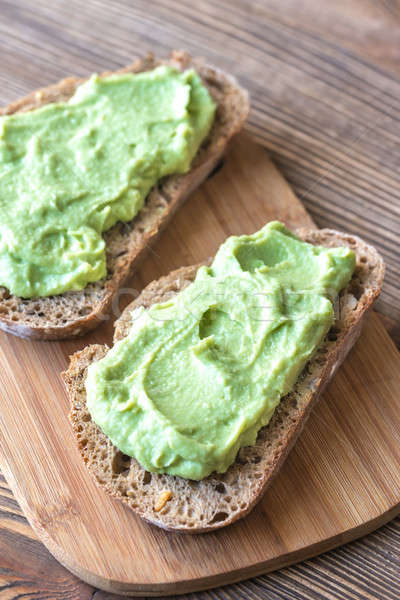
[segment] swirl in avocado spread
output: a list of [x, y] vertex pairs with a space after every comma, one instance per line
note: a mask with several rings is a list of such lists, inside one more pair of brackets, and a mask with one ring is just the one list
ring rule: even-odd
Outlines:
[[130, 221], [142, 208], [146, 195], [159, 179], [170, 174], [187, 172], [194, 156], [210, 129], [215, 113], [215, 104], [197, 74], [192, 69], [182, 73], [170, 67], [162, 66], [152, 71], [136, 74], [124, 74], [101, 78], [95, 75], [79, 87], [70, 101], [48, 104], [33, 111], [0, 117], [0, 285], [7, 287], [11, 293], [26, 298], [59, 294], [69, 290], [78, 290], [106, 275], [105, 245], [102, 235], [118, 221]]
[[86, 383], [87, 405], [93, 419], [123, 453], [134, 457], [149, 472], [166, 473], [198, 480], [214, 472], [224, 472], [234, 460], [240, 447], [255, 444], [258, 430], [268, 423], [282, 396], [288, 393], [333, 323], [333, 302], [340, 290], [349, 282], [355, 266], [355, 255], [349, 248], [324, 248], [303, 242], [278, 222], [272, 222], [253, 235], [228, 238], [220, 248], [211, 266], [199, 268], [194, 282], [170, 300], [132, 313], [132, 327], [128, 336], [115, 344], [105, 357], [89, 367]]

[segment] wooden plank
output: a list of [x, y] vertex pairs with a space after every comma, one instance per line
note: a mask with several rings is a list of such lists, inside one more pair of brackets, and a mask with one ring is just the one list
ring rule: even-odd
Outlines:
[[[276, 568], [308, 557], [363, 534], [385, 522], [399, 510], [400, 478], [395, 468], [397, 459], [396, 430], [399, 426], [400, 356], [377, 317], [373, 314], [368, 320], [364, 335], [332, 384], [286, 464], [263, 500], [247, 518], [224, 530], [204, 536], [185, 536], [167, 533], [144, 523], [123, 505], [110, 499], [94, 484], [78, 455], [66, 416], [68, 405], [59, 375], [71, 352], [91, 342], [111, 342], [111, 323], [80, 340], [48, 343], [26, 341], [4, 334], [0, 335], [0, 451], [2, 468], [18, 501], [36, 532], [58, 560], [90, 584], [115, 592], [140, 594], [180, 593], [222, 584]], [[178, 214], [128, 287], [129, 293], [180, 264], [198, 262], [213, 252], [228, 234], [254, 231], [269, 219], [279, 217], [291, 226], [310, 223], [309, 218], [289, 187], [270, 162], [265, 151], [242, 135], [235, 144], [222, 169], [206, 182]]]

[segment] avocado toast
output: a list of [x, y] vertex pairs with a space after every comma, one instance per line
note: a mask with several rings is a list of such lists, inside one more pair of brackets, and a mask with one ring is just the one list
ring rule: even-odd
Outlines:
[[[104, 356], [108, 349], [104, 346], [93, 345], [73, 355], [69, 369], [64, 375], [71, 403], [70, 415], [79, 448], [85, 462], [98, 483], [108, 493], [124, 502], [146, 520], [166, 529], [192, 533], [209, 531], [229, 524], [246, 515], [260, 498], [273, 477], [279, 469], [305, 423], [323, 388], [333, 375], [360, 333], [363, 317], [379, 294], [384, 272], [383, 262], [375, 250], [360, 239], [330, 230], [301, 230], [297, 232], [301, 239], [312, 244], [329, 247], [348, 246], [356, 253], [356, 266], [352, 279], [340, 293], [340, 310], [335, 322], [315, 354], [304, 369], [291, 392], [282, 398], [269, 424], [260, 430], [255, 445], [241, 448], [234, 462], [224, 474], [212, 474], [197, 482], [169, 475], [150, 473], [142, 468], [135, 459], [122, 454], [92, 420], [86, 405], [85, 379], [87, 367]], [[164, 301], [186, 287], [194, 279], [198, 266], [181, 269], [149, 285], [134, 303], [127, 308], [116, 324], [115, 342], [127, 335], [131, 325], [131, 312], [141, 306], [147, 308], [153, 304]]]
[[[181, 52], [174, 52], [169, 60], [156, 61], [152, 56], [137, 61], [117, 73], [137, 73], [151, 70], [161, 64], [170, 65], [182, 71], [194, 67], [217, 106], [216, 116], [210, 132], [194, 158], [189, 172], [183, 175], [174, 175], [163, 178], [148, 194], [144, 206], [133, 220], [127, 223], [118, 223], [104, 234], [107, 265], [107, 274], [105, 278], [88, 284], [84, 289], [50, 296], [24, 299], [12, 294], [5, 288], [0, 288], [0, 327], [19, 336], [38, 339], [60, 339], [80, 335], [100, 324], [104, 316], [111, 308], [113, 299], [134, 267], [179, 206], [212, 170], [218, 162], [232, 136], [240, 130], [247, 115], [249, 107], [247, 93], [239, 87], [234, 79]], [[0, 114], [5, 115], [29, 111], [51, 103], [65, 101], [72, 97], [76, 89], [84, 80], [68, 78], [55, 85], [36, 91], [29, 96], [4, 108]], [[109, 77], [111, 73], [105, 73], [100, 77]]]

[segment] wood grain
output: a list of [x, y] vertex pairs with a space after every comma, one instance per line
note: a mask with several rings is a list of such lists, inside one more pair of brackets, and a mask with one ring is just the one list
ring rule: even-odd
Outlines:
[[[201, 536], [170, 534], [146, 524], [120, 503], [113, 501], [95, 486], [78, 454], [67, 418], [68, 405], [59, 374], [66, 367], [70, 353], [92, 342], [111, 343], [111, 322], [79, 340], [47, 343], [22, 340], [6, 334], [0, 334], [0, 463], [17, 499], [37, 534], [59, 561], [88, 583], [110, 591], [146, 596], [187, 592], [235, 581], [298, 561], [369, 532], [395, 515], [400, 509], [400, 474], [396, 472], [398, 453], [396, 433], [400, 428], [400, 356], [377, 316], [373, 314], [367, 320], [364, 334], [318, 406], [289, 459], [262, 501], [248, 517], [223, 530]], [[244, 136], [239, 136], [221, 169], [202, 186], [179, 212], [133, 280], [123, 300], [149, 280], [157, 278], [179, 264], [200, 262], [213, 252], [228, 234], [254, 231], [272, 218], [280, 218], [290, 226], [310, 224], [310, 219], [290, 188], [269, 160], [265, 151]]]
[[3, 600], [11, 600], [18, 597], [49, 598], [56, 600], [89, 600], [93, 594], [93, 588], [72, 575], [54, 559], [45, 547], [37, 538], [8, 487], [4, 477], [0, 475], [0, 555], [1, 559], [0, 574], [0, 595]]
[[[30, 3], [25, 0], [0, 0], [0, 103], [4, 104], [68, 73], [81, 74], [125, 64], [135, 55], [151, 50], [161, 53], [178, 46], [206, 56], [211, 61], [234, 72], [249, 89], [256, 103], [250, 117], [250, 128], [271, 152], [318, 224], [351, 230], [379, 246], [390, 266], [379, 308], [385, 312], [391, 333], [400, 342], [399, 312], [399, 250], [392, 240], [399, 232], [399, 187], [397, 174], [400, 150], [397, 142], [399, 129], [396, 107], [400, 82], [399, 42], [400, 4], [397, 0], [339, 0], [321, 3], [310, 0], [235, 0], [216, 3], [208, 1], [197, 2], [194, 12], [191, 4], [165, 1], [145, 2], [87, 0], [84, 5], [78, 0]], [[272, 575], [195, 597], [238, 598], [325, 598], [400, 598], [400, 534], [397, 522], [349, 546]], [[26, 593], [35, 598], [61, 597], [89, 597], [77, 586], [75, 578], [56, 564], [40, 544], [32, 545], [28, 527], [13, 504], [1, 518], [0, 543], [0, 580], [2, 597], [13, 598]], [[297, 63], [294, 56], [298, 46], [302, 52], [308, 47], [308, 61]], [[370, 106], [372, 96], [377, 127], [363, 130], [363, 124], [372, 125]], [[347, 220], [347, 208], [356, 196], [356, 215]], [[390, 204], [390, 229], [385, 228], [386, 202]], [[8, 537], [18, 517], [20, 525], [17, 536]], [[45, 581], [54, 583], [50, 593]], [[41, 559], [35, 562], [36, 551]]]

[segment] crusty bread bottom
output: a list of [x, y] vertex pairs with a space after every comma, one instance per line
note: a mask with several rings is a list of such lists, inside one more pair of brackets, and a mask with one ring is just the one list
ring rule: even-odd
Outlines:
[[[384, 273], [384, 264], [376, 250], [358, 238], [329, 230], [303, 230], [297, 232], [306, 242], [326, 246], [349, 246], [355, 251], [357, 260], [355, 272], [348, 286], [340, 293], [336, 321], [316, 354], [303, 371], [292, 392], [282, 399], [269, 424], [260, 430], [256, 445], [240, 449], [234, 464], [222, 475], [213, 474], [198, 482], [167, 475], [152, 474], [144, 470], [135, 459], [122, 454], [92, 420], [86, 405], [85, 386], [87, 366], [103, 357], [107, 351], [107, 346], [93, 345], [73, 355], [69, 369], [63, 374], [71, 404], [70, 418], [79, 448], [84, 461], [98, 483], [107, 493], [124, 502], [146, 520], [165, 529], [191, 533], [205, 532], [225, 526], [246, 515], [261, 497], [273, 477], [277, 472], [294, 443], [324, 387], [332, 377], [359, 335], [364, 316], [380, 292]], [[150, 284], [135, 301], [128, 306], [116, 324], [114, 342], [123, 337], [129, 332], [131, 310], [140, 306], [149, 307], [152, 303], [164, 301], [187, 286], [195, 277], [198, 265], [179, 269]]]
[[[111, 308], [113, 299], [133, 268], [138, 265], [143, 256], [176, 211], [190, 194], [216, 166], [232, 137], [241, 129], [249, 110], [248, 94], [238, 84], [234, 78], [181, 51], [174, 51], [169, 60], [156, 60], [150, 55], [118, 71], [135, 73], [150, 70], [161, 64], [169, 64], [181, 70], [195, 68], [218, 107], [211, 131], [196, 155], [187, 174], [168, 176], [159, 181], [149, 194], [142, 209], [131, 222], [117, 224], [104, 234], [107, 257], [107, 277], [97, 282], [89, 284], [81, 291], [71, 291], [58, 295], [34, 299], [24, 299], [10, 294], [6, 288], [0, 286], [0, 328], [19, 336], [35, 339], [62, 339], [78, 336], [99, 325]], [[54, 85], [37, 91], [1, 110], [0, 116], [34, 109], [49, 103], [68, 100], [84, 80], [70, 77]], [[101, 76], [111, 75], [108, 71]]]

